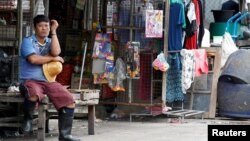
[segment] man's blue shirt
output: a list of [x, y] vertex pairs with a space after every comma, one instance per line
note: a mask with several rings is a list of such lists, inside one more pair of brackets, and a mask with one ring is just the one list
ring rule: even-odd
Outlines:
[[33, 35], [29, 37], [25, 37], [22, 42], [20, 49], [20, 64], [19, 62], [20, 68], [20, 79], [21, 81], [28, 80], [32, 80], [47, 81], [43, 73], [42, 69], [42, 65], [38, 65], [29, 63], [27, 57], [33, 54], [35, 54], [45, 56], [45, 55], [49, 55], [51, 42], [51, 39], [46, 37], [45, 39], [45, 43], [44, 45], [40, 45], [37, 40], [35, 34], [33, 34]]

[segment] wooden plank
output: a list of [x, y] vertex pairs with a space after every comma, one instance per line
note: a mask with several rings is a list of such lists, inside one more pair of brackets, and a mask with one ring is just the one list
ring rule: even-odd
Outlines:
[[97, 89], [68, 89], [70, 92], [75, 93], [84, 93], [82, 92], [87, 93], [94, 93], [92, 92], [97, 93], [98, 93], [101, 91]]
[[81, 93], [80, 95], [80, 99], [83, 100], [97, 99], [95, 98], [99, 99], [99, 92], [97, 93]]
[[0, 96], [21, 96], [21, 93], [19, 92], [0, 92]]
[[93, 105], [89, 105], [88, 108], [88, 134], [90, 135], [94, 135], [95, 134], [94, 130], [95, 118], [95, 106]]
[[17, 96], [19, 97], [7, 96], [2, 96], [1, 94], [0, 98], [0, 102], [13, 102], [22, 103], [24, 99], [22, 98], [24, 97], [19, 96], [21, 97]]
[[83, 105], [81, 106], [86, 105], [95, 105], [99, 103], [99, 99], [92, 99], [90, 100], [84, 101], [80, 100], [76, 100], [76, 105]]
[[21, 123], [0, 123], [0, 127], [21, 127]]
[[209, 110], [209, 114], [208, 118], [215, 118], [216, 113], [217, 99], [217, 85], [220, 74], [220, 70], [221, 58], [221, 48], [214, 48], [216, 49], [216, 53], [214, 57], [214, 66], [213, 73], [211, 93], [210, 100]]
[[21, 121], [22, 119], [22, 117], [2, 117], [4, 118], [0, 118], [0, 122], [4, 122], [17, 121]]
[[45, 107], [46, 109], [46, 105], [42, 104], [40, 106], [39, 104], [38, 111], [38, 127], [37, 131], [38, 129], [37, 133], [38, 131], [37, 136], [37, 140], [40, 141], [45, 141], [45, 130], [46, 112]]

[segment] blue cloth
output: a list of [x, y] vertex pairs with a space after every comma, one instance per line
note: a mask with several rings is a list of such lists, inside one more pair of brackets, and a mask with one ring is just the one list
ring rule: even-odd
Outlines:
[[167, 89], [166, 97], [166, 101], [169, 103], [171, 103], [175, 101], [183, 101], [184, 99], [184, 93], [182, 91], [182, 84], [181, 80], [182, 76], [182, 71], [181, 57], [180, 53], [172, 53], [174, 54], [169, 54], [167, 60], [170, 66], [167, 72], [167, 84], [166, 91]]
[[182, 5], [178, 3], [175, 3], [170, 5], [170, 12], [169, 23], [169, 27], [168, 46], [168, 50], [181, 50], [182, 48], [182, 29], [184, 18], [184, 16], [182, 10]]
[[35, 35], [32, 35], [32, 36], [24, 38], [21, 45], [20, 52], [20, 68], [20, 79], [22, 83], [25, 80], [32, 80], [47, 81], [43, 73], [42, 69], [42, 65], [38, 65], [32, 64], [28, 62], [27, 57], [33, 54], [41, 55], [43, 56], [48, 55], [50, 51], [51, 39], [49, 38], [45, 38], [45, 45], [43, 46], [39, 45]]

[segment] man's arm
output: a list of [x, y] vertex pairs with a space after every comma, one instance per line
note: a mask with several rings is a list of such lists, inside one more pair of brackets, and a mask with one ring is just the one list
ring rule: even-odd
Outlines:
[[59, 26], [57, 21], [55, 20], [51, 20], [51, 50], [50, 54], [55, 57], [56, 56], [58, 56], [61, 52], [61, 50], [59, 42], [56, 31], [58, 27]]
[[64, 63], [64, 59], [63, 58], [59, 56], [54, 56], [56, 57], [52, 56], [44, 56], [33, 54], [32, 54], [27, 57], [28, 61], [32, 64], [43, 64], [53, 61], [59, 61], [63, 63]]

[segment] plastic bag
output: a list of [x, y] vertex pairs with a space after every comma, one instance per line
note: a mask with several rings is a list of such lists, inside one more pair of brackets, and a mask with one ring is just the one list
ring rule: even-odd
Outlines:
[[169, 65], [166, 60], [163, 53], [161, 52], [158, 56], [157, 54], [157, 58], [153, 61], [152, 65], [155, 70], [159, 70], [165, 72], [168, 70], [169, 66]]
[[229, 56], [234, 52], [238, 50], [238, 49], [233, 40], [230, 34], [231, 33], [225, 32], [224, 37], [223, 35], [222, 46], [221, 61], [221, 67], [222, 69], [225, 64]]
[[121, 58], [119, 58], [116, 60], [115, 67], [112, 72], [111, 71], [108, 75], [108, 84], [110, 88], [114, 91], [120, 91], [124, 92], [125, 90], [123, 83], [123, 80], [126, 79], [126, 68], [125, 64]]

